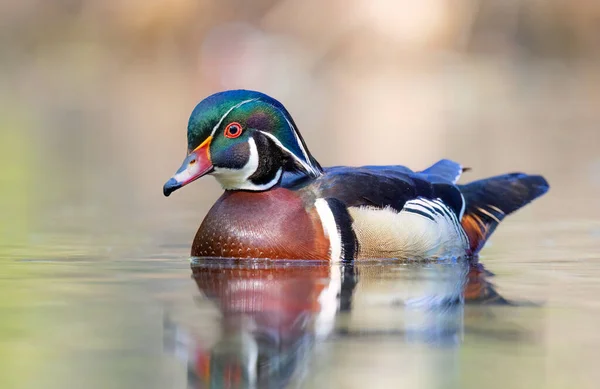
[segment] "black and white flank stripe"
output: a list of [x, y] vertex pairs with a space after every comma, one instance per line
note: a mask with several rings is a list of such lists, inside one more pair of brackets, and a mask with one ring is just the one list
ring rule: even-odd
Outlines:
[[460, 223], [459, 216], [454, 212], [439, 199], [429, 199], [421, 197], [407, 201], [401, 212], [417, 214], [426, 218], [438, 225], [443, 224], [451, 226], [459, 237], [464, 245], [468, 245], [468, 239]]

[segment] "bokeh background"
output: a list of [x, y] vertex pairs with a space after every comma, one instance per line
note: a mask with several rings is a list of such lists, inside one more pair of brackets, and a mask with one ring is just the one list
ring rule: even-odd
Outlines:
[[[511, 219], [512, 227], [497, 231], [509, 253], [526, 251], [535, 264], [520, 270], [531, 276], [550, 256], [568, 261], [567, 268], [578, 275], [575, 259], [595, 264], [578, 289], [561, 288], [561, 276], [528, 288], [527, 293], [571, 305], [577, 298], [597, 309], [597, 303], [590, 300], [598, 274], [597, 257], [600, 223], [600, 2], [592, 0], [170, 0], [1, 0], [0, 11], [0, 307], [5, 313], [0, 323], [0, 387], [23, 387], [31, 365], [47, 360], [70, 338], [85, 339], [99, 329], [81, 324], [76, 332], [64, 316], [47, 307], [64, 303], [69, 284], [44, 282], [47, 276], [91, 278], [87, 289], [79, 285], [75, 293], [86, 298], [108, 292], [91, 277], [80, 268], [98, 260], [140, 256], [160, 260], [170, 255], [183, 257], [198, 223], [221, 191], [216, 182], [208, 177], [164, 200], [161, 187], [184, 158], [187, 119], [196, 102], [216, 91], [235, 88], [257, 89], [279, 99], [292, 113], [312, 152], [322, 165], [403, 164], [418, 170], [445, 156], [472, 168], [463, 181], [516, 170], [545, 174], [553, 187], [547, 196]], [[555, 382], [575, 380], [580, 388], [599, 380], [597, 370], [586, 370], [598, 352], [583, 348], [579, 358], [543, 361], [542, 375], [557, 366], [576, 369]], [[581, 347], [593, 337], [592, 326], [600, 323], [595, 310], [587, 315], [590, 331], [582, 330]], [[573, 344], [557, 341], [556, 355], [565, 355]], [[556, 340], [569, 323], [558, 322], [551, 332]], [[53, 369], [55, 383], [72, 373]], [[69, 263], [67, 267], [42, 265], [59, 259]], [[537, 244], [555, 248], [538, 257]], [[164, 268], [152, 277], [166, 277]], [[534, 241], [520, 239], [525, 231]], [[514, 288], [522, 278], [505, 284]], [[32, 338], [47, 345], [40, 349]]]

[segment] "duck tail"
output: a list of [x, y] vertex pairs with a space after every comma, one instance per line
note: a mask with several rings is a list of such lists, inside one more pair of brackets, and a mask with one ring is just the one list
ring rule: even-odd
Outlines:
[[549, 185], [545, 178], [539, 175], [529, 175], [521, 173], [511, 173], [476, 181], [463, 185], [458, 186], [464, 197], [466, 206], [461, 223], [469, 239], [471, 255], [477, 254], [499, 223], [508, 215], [519, 209], [548, 191]]

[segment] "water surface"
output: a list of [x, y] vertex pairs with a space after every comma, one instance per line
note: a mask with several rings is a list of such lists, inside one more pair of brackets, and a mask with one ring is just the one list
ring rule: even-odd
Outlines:
[[[17, 51], [6, 72], [0, 72], [0, 164], [0, 388], [200, 388], [204, 387], [343, 388], [597, 388], [600, 381], [600, 301], [600, 153], [598, 66], [595, 60], [572, 63], [438, 53], [421, 61], [387, 50], [396, 43], [380, 41], [364, 55], [361, 34], [353, 38], [342, 32], [328, 50], [287, 44], [278, 30], [273, 48], [295, 67], [273, 73], [273, 58], [259, 52], [265, 80], [242, 85], [277, 95], [290, 109], [313, 154], [324, 165], [400, 164], [419, 170], [446, 156], [473, 168], [461, 182], [512, 171], [543, 174], [552, 185], [548, 194], [502, 222], [481, 255], [479, 268], [463, 263], [404, 264], [392, 261], [370, 261], [349, 266], [322, 264], [200, 263], [191, 268], [188, 256], [194, 232], [221, 190], [211, 178], [202, 179], [165, 200], [160, 189], [184, 156], [186, 119], [195, 103], [210, 92], [235, 86], [228, 75], [256, 78], [242, 57], [228, 73], [205, 76], [195, 43], [183, 51], [179, 63], [170, 51], [142, 57], [127, 46], [116, 48], [118, 39], [103, 24], [80, 38], [76, 27], [58, 35], [40, 30], [40, 43]], [[31, 24], [48, 29], [46, 12]], [[295, 56], [311, 50], [319, 52], [308, 61]], [[91, 19], [84, 11], [76, 26], [85, 27]], [[223, 50], [222, 64], [231, 65], [230, 50]], [[107, 32], [109, 43], [101, 43], [101, 31]], [[137, 17], [122, 16], [123, 21], [140, 21]], [[42, 36], [54, 41], [46, 47]]]
[[3, 313], [0, 356], [3, 362], [2, 387], [179, 388], [251, 387], [264, 388], [342, 388], [410, 386], [428, 388], [503, 387], [594, 387], [598, 374], [594, 362], [600, 340], [596, 330], [600, 322], [599, 284], [600, 262], [596, 255], [598, 223], [540, 225], [521, 222], [506, 226], [494, 241], [503, 240], [502, 249], [491, 246], [478, 264], [464, 262], [402, 263], [391, 260], [347, 264], [271, 262], [197, 261], [190, 266], [185, 243], [158, 243], [146, 252], [137, 252], [123, 243], [109, 251], [85, 244], [61, 246], [59, 238], [36, 246], [37, 254], [29, 247], [13, 247], [3, 256], [0, 307]]

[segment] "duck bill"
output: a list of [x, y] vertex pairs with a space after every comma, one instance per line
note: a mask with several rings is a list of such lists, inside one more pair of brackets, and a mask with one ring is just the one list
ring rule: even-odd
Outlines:
[[163, 188], [164, 195], [168, 197], [171, 193], [180, 188], [213, 171], [213, 166], [210, 157], [210, 150], [209, 150], [212, 137], [209, 137], [199, 146], [187, 156], [178, 170], [165, 184]]

